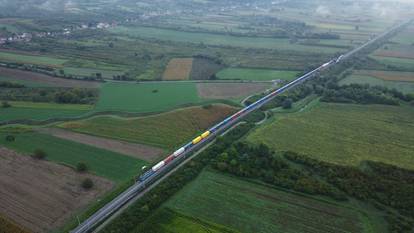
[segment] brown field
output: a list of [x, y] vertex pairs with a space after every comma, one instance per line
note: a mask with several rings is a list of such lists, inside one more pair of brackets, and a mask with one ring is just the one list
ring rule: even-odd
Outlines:
[[374, 77], [387, 81], [401, 81], [414, 82], [414, 73], [410, 72], [404, 72], [384, 71], [379, 71], [363, 70], [359, 70], [355, 72], [355, 74], [360, 75], [366, 75]]
[[48, 128], [46, 129], [41, 129], [38, 131], [45, 133], [53, 135], [53, 136], [89, 145], [107, 150], [112, 151], [123, 154], [143, 160], [150, 162], [157, 160], [159, 156], [163, 155], [163, 150], [158, 148], [145, 145], [132, 143], [99, 137], [83, 134], [61, 129], [55, 128]]
[[189, 78], [192, 67], [193, 59], [191, 58], [175, 58], [170, 60], [163, 75], [163, 80], [188, 80]]
[[412, 48], [407, 48], [407, 49], [389, 50], [380, 49], [375, 52], [374, 53], [375, 56], [388, 57], [402, 58], [409, 59], [414, 59], [414, 49]]
[[[48, 232], [61, 226], [68, 220], [74, 212], [88, 205], [89, 203], [113, 188], [113, 183], [105, 179], [88, 174], [80, 174], [76, 172], [71, 168], [45, 161], [35, 160], [28, 156], [21, 155], [7, 149], [0, 147], [0, 214], [5, 216], [25, 228], [37, 233]], [[94, 189], [87, 191], [83, 190], [80, 186], [81, 181], [86, 177], [91, 178], [94, 182]]]
[[78, 80], [66, 79], [53, 77], [46, 75], [32, 72], [6, 68], [0, 67], [0, 74], [6, 77], [15, 78], [16, 80], [20, 80], [34, 82], [39, 82], [40, 84], [44, 84], [48, 86], [61, 87], [65, 87], [86, 88], [98, 88], [100, 84], [99, 82], [84, 81]]
[[271, 86], [267, 83], [198, 83], [197, 86], [198, 93], [201, 98], [212, 99], [221, 99], [240, 98], [254, 94], [262, 92]]

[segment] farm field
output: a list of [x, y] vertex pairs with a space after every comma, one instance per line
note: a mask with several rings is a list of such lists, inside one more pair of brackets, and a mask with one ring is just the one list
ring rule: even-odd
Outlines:
[[385, 81], [397, 81], [414, 82], [414, 73], [410, 72], [401, 72], [387, 71], [367, 70], [358, 70], [354, 72], [357, 75], [361, 75], [372, 76], [381, 79]]
[[342, 165], [358, 166], [363, 161], [368, 160], [386, 163], [409, 169], [414, 169], [413, 150], [414, 140], [413, 118], [414, 108], [407, 106], [362, 105], [321, 103], [308, 111], [290, 114], [286, 117], [277, 115], [268, 123], [255, 130], [247, 137], [248, 141], [255, 143], [263, 143], [278, 151], [292, 151], [304, 154], [320, 160]]
[[18, 63], [27, 64], [32, 64], [48, 66], [53, 67], [62, 67], [62, 66], [67, 60], [56, 58], [46, 56], [36, 55], [20, 54], [16, 53], [6, 52], [0, 51], [0, 61], [14, 62]]
[[98, 88], [101, 84], [98, 82], [85, 81], [69, 79], [59, 78], [53, 77], [46, 75], [32, 72], [6, 68], [0, 66], [0, 72], [1, 76], [6, 78], [10, 81], [13, 80], [13, 82], [18, 82], [28, 86], [29, 87], [64, 87], [85, 88]]
[[347, 77], [339, 82], [340, 85], [357, 84], [368, 84], [372, 86], [383, 86], [391, 89], [395, 89], [407, 94], [410, 93], [414, 93], [414, 84], [413, 82], [401, 81], [387, 81], [373, 76], [365, 75], [354, 74]]
[[129, 83], [106, 83], [102, 85], [100, 97], [95, 110], [98, 111], [116, 111], [137, 112], [141, 113], [148, 112], [157, 112], [169, 110], [184, 105], [200, 103], [201, 99], [198, 97], [196, 87], [194, 83], [141, 83], [137, 84]]
[[188, 80], [191, 72], [193, 62], [193, 58], [175, 58], [170, 60], [163, 75], [163, 80]]
[[384, 57], [372, 55], [369, 56], [373, 58], [382, 64], [394, 66], [398, 68], [401, 68], [409, 70], [413, 70], [414, 68], [414, 59], [401, 58], [391, 57]]
[[0, 144], [4, 146], [22, 153], [29, 154], [33, 153], [37, 149], [42, 149], [48, 154], [47, 159], [54, 162], [63, 164], [74, 167], [80, 162], [85, 162], [88, 166], [91, 172], [95, 174], [109, 179], [116, 182], [123, 182], [135, 176], [142, 166], [146, 164], [144, 161], [127, 156], [75, 142], [62, 139], [45, 134], [33, 132], [28, 132], [24, 133], [15, 134], [16, 140], [13, 142], [6, 142], [5, 139], [6, 133], [0, 133]]
[[101, 74], [104, 79], [113, 79], [113, 76], [120, 75], [121, 75], [125, 72], [121, 71], [113, 70], [97, 69], [91, 68], [73, 67], [66, 67], [63, 69], [65, 73], [66, 74], [78, 76], [95, 76], [97, 72], [98, 73], [102, 73]]
[[[0, 215], [3, 215], [32, 232], [49, 232], [60, 227], [77, 211], [85, 207], [94, 200], [113, 188], [113, 183], [105, 179], [84, 173], [85, 174], [78, 173], [71, 168], [46, 161], [35, 160], [28, 156], [21, 155], [0, 146], [0, 188]], [[95, 187], [87, 192], [79, 186], [84, 178], [89, 178], [93, 180]], [[3, 229], [7, 233], [9, 229]]]
[[237, 101], [241, 99], [250, 95], [259, 93], [264, 91], [272, 87], [272, 83], [196, 83], [198, 94], [201, 98], [206, 99], [232, 99]]
[[[368, 213], [355, 206], [345, 206], [345, 203], [340, 203], [317, 199], [284, 191], [242, 180], [238, 178], [208, 170], [204, 170], [197, 178], [186, 186], [162, 206], [178, 213], [191, 217], [196, 224], [195, 219], [228, 227], [232, 230], [242, 232], [296, 232], [300, 233], [307, 232], [332, 232], [332, 228], [337, 232], [381, 232], [373, 226], [380, 219], [376, 219], [374, 214]], [[161, 223], [161, 229], [169, 229], [168, 223]], [[169, 221], [176, 228], [175, 217], [171, 217]]]
[[6, 108], [0, 108], [0, 122], [6, 121], [21, 120], [32, 120], [41, 121], [50, 119], [55, 118], [68, 118], [75, 117], [87, 114], [89, 112], [93, 109], [93, 105], [69, 104], [41, 103], [27, 102], [21, 102], [9, 101], [12, 107]]
[[167, 149], [173, 149], [183, 143], [189, 141], [192, 137], [216, 123], [237, 110], [235, 108], [224, 105], [213, 105], [207, 108], [199, 107], [195, 107], [187, 108], [148, 117], [134, 118], [125, 118], [105, 116], [92, 118], [84, 120], [64, 123], [59, 125], [59, 127], [69, 129], [78, 132], [110, 138], [127, 141], [146, 144]]
[[41, 128], [37, 131], [44, 133], [63, 139], [81, 143], [106, 150], [126, 155], [142, 160], [149, 162], [154, 162], [159, 156], [163, 155], [164, 151], [158, 148], [140, 144], [131, 143], [104, 138], [94, 136], [90, 135], [77, 133], [70, 131], [57, 128]]
[[267, 49], [276, 49], [298, 51], [305, 51], [311, 53], [326, 53], [331, 54], [344, 51], [344, 49], [329, 47], [325, 47], [322, 49], [318, 46], [309, 46], [298, 44], [291, 44], [288, 39], [281, 39], [257, 37], [241, 37], [225, 35], [221, 35], [206, 33], [198, 33], [178, 31], [174, 30], [139, 26], [133, 27], [118, 26], [109, 30], [113, 33], [127, 35], [132, 37], [147, 38], [153, 38], [162, 40], [166, 40], [178, 42], [199, 43], [203, 43], [209, 45], [242, 47], [246, 48]]
[[282, 71], [276, 70], [260, 69], [238, 68], [227, 68], [217, 73], [217, 77], [220, 79], [227, 79], [250, 80], [263, 81], [276, 80], [293, 80], [298, 75], [299, 71]]

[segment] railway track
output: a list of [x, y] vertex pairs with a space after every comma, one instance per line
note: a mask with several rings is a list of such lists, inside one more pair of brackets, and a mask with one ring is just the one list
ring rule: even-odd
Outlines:
[[412, 22], [410, 21], [399, 24], [386, 31], [375, 38], [352, 50], [347, 53], [340, 56], [325, 63], [313, 70], [307, 73], [283, 86], [271, 92], [257, 101], [247, 106], [231, 116], [230, 116], [184, 146], [153, 167], [145, 174], [140, 177], [140, 180], [103, 207], [73, 230], [70, 233], [84, 233], [89, 232], [95, 228], [101, 223], [108, 218], [122, 207], [132, 200], [143, 195], [173, 172], [184, 163], [189, 160], [192, 153], [199, 150], [213, 141], [216, 137], [224, 132], [251, 112], [256, 110], [270, 101], [278, 95], [300, 84], [313, 77], [318, 73], [331, 67], [350, 57], [359, 51], [398, 29], [406, 24]]

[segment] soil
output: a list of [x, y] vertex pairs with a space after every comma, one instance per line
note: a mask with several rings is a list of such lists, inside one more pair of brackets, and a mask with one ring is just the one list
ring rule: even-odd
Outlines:
[[262, 92], [268, 88], [269, 88], [269, 84], [265, 83], [198, 83], [197, 86], [198, 93], [200, 97], [208, 99], [219, 99], [240, 98]]
[[145, 145], [126, 142], [105, 138], [99, 137], [94, 136], [85, 134], [77, 133], [71, 131], [55, 128], [46, 128], [44, 129], [39, 129], [39, 131], [45, 133], [50, 134], [56, 137], [73, 141], [89, 145], [96, 147], [130, 156], [136, 158], [150, 162], [153, 162], [159, 158], [159, 156], [163, 155], [164, 151], [158, 148]]
[[[62, 226], [75, 212], [85, 207], [90, 203], [114, 187], [114, 185], [111, 181], [89, 174], [81, 174], [68, 167], [41, 160], [36, 160], [28, 156], [22, 155], [2, 147], [0, 147], [0, 215], [3, 215], [27, 229], [37, 233], [48, 232]], [[81, 181], [86, 178], [93, 179], [94, 185], [92, 189], [87, 191], [80, 187]]]
[[37, 82], [44, 84], [48, 86], [59, 87], [63, 87], [86, 88], [98, 88], [100, 84], [99, 82], [77, 80], [60, 78], [32, 72], [0, 67], [0, 74], [3, 76], [17, 79], [26, 81]]
[[170, 60], [163, 75], [163, 80], [188, 80], [192, 67], [193, 59], [191, 58], [175, 58]]
[[363, 71], [358, 71], [357, 74], [364, 75], [372, 76], [386, 81], [401, 81], [414, 82], [414, 73], [410, 72], [402, 72], [382, 71], [367, 71], [361, 70]]

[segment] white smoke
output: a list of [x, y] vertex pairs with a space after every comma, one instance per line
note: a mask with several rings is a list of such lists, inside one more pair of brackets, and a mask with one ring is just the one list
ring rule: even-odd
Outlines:
[[326, 6], [321, 5], [319, 6], [318, 6], [316, 10], [316, 14], [323, 16], [327, 16], [332, 14], [331, 13], [330, 9]]

